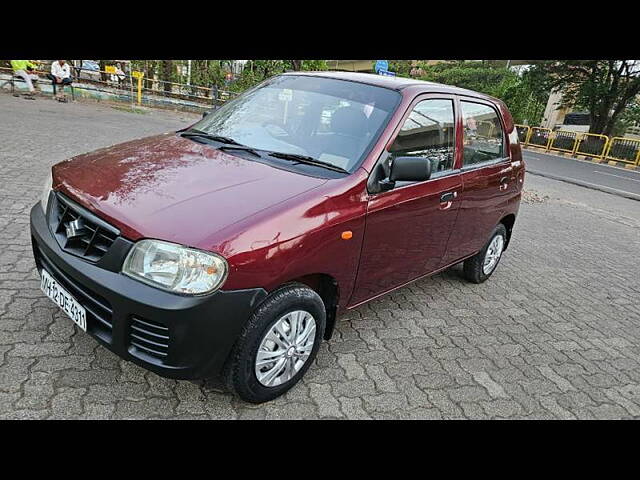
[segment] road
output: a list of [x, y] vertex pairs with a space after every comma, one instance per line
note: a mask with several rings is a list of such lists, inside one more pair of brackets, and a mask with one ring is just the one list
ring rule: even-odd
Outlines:
[[0, 92], [0, 403], [0, 419], [50, 418], [54, 419], [185, 418], [205, 419], [288, 418], [404, 419], [459, 418], [532, 418], [541, 419], [640, 418], [640, 299], [638, 240], [640, 232], [640, 202], [529, 174], [524, 182], [526, 191], [509, 248], [491, 280], [478, 286], [463, 281], [459, 267], [413, 284], [347, 313], [340, 319], [333, 340], [322, 344], [318, 357], [301, 383], [281, 398], [263, 405], [248, 405], [221, 390], [214, 382], [169, 381], [119, 358], [82, 332], [42, 294], [31, 251], [28, 212], [40, 195], [47, 167], [70, 156], [130, 139], [182, 127], [195, 118], [186, 114], [154, 111], [144, 115], [117, 110], [101, 104], [77, 103], [62, 104], [44, 99], [29, 102]]
[[524, 158], [529, 172], [599, 190], [633, 199], [640, 200], [640, 170], [631, 170], [587, 161], [547, 154], [529, 150], [523, 150]]

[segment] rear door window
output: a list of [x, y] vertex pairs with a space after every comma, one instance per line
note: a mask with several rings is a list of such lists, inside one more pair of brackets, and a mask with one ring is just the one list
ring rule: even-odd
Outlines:
[[465, 101], [461, 101], [461, 107], [463, 123], [463, 140], [464, 144], [463, 159], [463, 166], [471, 165], [496, 159], [500, 159], [504, 157], [504, 137], [501, 123], [497, 111], [493, 108], [484, 104]]

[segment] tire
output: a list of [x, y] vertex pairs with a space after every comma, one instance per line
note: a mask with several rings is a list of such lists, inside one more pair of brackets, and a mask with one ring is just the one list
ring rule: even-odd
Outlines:
[[[250, 318], [233, 348], [223, 370], [223, 380], [227, 388], [245, 401], [252, 403], [261, 403], [272, 400], [288, 391], [301, 379], [316, 357], [321, 342], [323, 338], [326, 321], [326, 313], [324, 303], [318, 294], [303, 284], [294, 283], [284, 286], [271, 293], [263, 303], [259, 305]], [[310, 326], [312, 322], [303, 312], [311, 316], [315, 326], [315, 337], [311, 348], [310, 332], [304, 347], [305, 352], [310, 352], [308, 357], [295, 347], [293, 351], [288, 347], [285, 360], [286, 369], [272, 379], [273, 384], [267, 386], [263, 382], [269, 381], [270, 375], [261, 373], [264, 377], [259, 381], [257, 369], [260, 368], [273, 373], [279, 366], [275, 361], [259, 368], [256, 364], [258, 351], [269, 352], [265, 348], [272, 346], [277, 351], [286, 351], [271, 340], [264, 344], [268, 337], [274, 338], [276, 323], [287, 328], [295, 318], [302, 319], [298, 323]], [[286, 337], [276, 334], [277, 338], [284, 343], [288, 344]], [[297, 371], [292, 366], [305, 359]], [[277, 362], [283, 362], [281, 357]]]
[[[482, 283], [488, 279], [495, 271], [500, 261], [507, 239], [507, 233], [504, 225], [500, 222], [496, 227], [492, 233], [490, 239], [480, 252], [464, 261], [463, 267], [464, 277], [469, 281], [477, 284]], [[493, 245], [494, 240], [499, 243], [501, 242], [499, 250], [499, 254], [495, 262], [489, 270], [485, 271], [484, 266], [485, 261], [489, 247]], [[495, 240], [498, 235], [502, 237], [501, 241]]]

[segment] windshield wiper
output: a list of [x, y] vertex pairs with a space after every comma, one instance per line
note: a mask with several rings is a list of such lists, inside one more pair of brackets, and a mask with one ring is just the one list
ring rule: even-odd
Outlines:
[[246, 151], [256, 156], [261, 157], [261, 155], [255, 149], [241, 144], [235, 140], [229, 137], [210, 134], [196, 129], [188, 130], [181, 133], [182, 136], [191, 137], [202, 138], [226, 144], [217, 148], [220, 150], [239, 150]]
[[230, 145], [225, 145], [218, 147], [218, 150], [224, 150], [222, 151], [231, 150], [238, 150], [245, 151], [254, 155], [254, 156], [261, 157], [263, 156], [257, 152], [256, 149], [238, 144], [234, 144]]
[[204, 138], [226, 144], [237, 145], [241, 145], [240, 143], [233, 139], [229, 137], [217, 135], [209, 134], [195, 129], [193, 130], [188, 130], [181, 133], [181, 136], [186, 137], [197, 137]]
[[299, 154], [279, 152], [271, 152], [267, 155], [277, 158], [288, 160], [293, 160], [303, 164], [313, 165], [321, 167], [342, 173], [350, 173], [350, 172], [342, 168], [331, 163], [322, 161], [309, 156]]

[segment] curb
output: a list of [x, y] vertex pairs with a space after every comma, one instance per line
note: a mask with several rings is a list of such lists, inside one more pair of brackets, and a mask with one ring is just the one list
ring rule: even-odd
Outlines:
[[541, 172], [533, 170], [527, 170], [526, 173], [568, 183], [594, 190], [595, 190], [640, 202], [640, 195], [632, 193], [586, 182], [569, 178]]
[[589, 161], [593, 163], [602, 164], [608, 164], [608, 165], [635, 171], [640, 171], [640, 166], [636, 166], [625, 162], [603, 159], [580, 154], [578, 155], [572, 155], [568, 152], [554, 151], [549, 151], [544, 147], [540, 147], [529, 145], [521, 148], [538, 153], [543, 153], [549, 155]]

